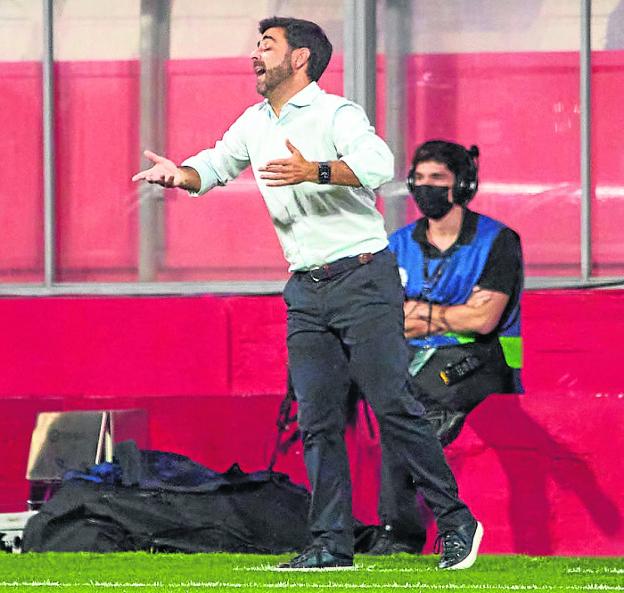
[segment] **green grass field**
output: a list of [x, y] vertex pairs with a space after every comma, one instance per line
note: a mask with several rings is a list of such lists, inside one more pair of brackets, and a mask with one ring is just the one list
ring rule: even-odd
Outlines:
[[552, 558], [517, 556], [481, 556], [473, 568], [466, 571], [438, 571], [434, 556], [415, 557], [402, 555], [381, 558], [356, 556], [356, 570], [306, 573], [274, 571], [275, 563], [286, 557], [222, 554], [196, 554], [192, 555], [131, 553], [115, 554], [0, 554], [0, 591], [118, 592], [123, 591], [149, 592], [216, 591], [258, 592], [275, 591], [390, 591], [410, 590], [427, 592], [440, 591], [476, 592], [489, 591], [532, 591], [564, 592], [587, 591], [624, 591], [624, 558]]

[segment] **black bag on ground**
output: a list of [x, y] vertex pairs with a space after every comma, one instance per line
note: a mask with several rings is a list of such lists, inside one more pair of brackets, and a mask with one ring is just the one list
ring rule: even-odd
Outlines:
[[113, 552], [142, 550], [161, 552], [230, 552], [275, 554], [301, 550], [311, 541], [306, 522], [310, 496], [304, 488], [293, 484], [285, 474], [265, 471], [246, 474], [235, 464], [226, 473], [218, 474], [180, 455], [150, 451], [141, 451], [139, 457], [133, 456], [131, 484], [108, 483], [100, 478], [94, 481], [89, 474], [65, 481], [58, 491], [25, 526], [22, 551], [42, 552], [55, 551]]

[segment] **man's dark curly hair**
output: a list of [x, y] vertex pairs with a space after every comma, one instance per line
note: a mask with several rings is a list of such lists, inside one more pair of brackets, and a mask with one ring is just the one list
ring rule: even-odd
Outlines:
[[308, 48], [310, 52], [310, 56], [307, 66], [307, 74], [311, 81], [318, 81], [328, 64], [332, 54], [332, 45], [321, 27], [310, 21], [295, 18], [274, 16], [259, 21], [259, 31], [262, 35], [267, 29], [278, 27], [284, 30], [286, 39], [291, 49]]

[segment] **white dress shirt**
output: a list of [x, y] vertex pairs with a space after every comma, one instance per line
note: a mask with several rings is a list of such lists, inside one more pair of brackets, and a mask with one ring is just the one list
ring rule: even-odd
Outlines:
[[[388, 244], [383, 218], [375, 206], [374, 189], [393, 178], [394, 159], [391, 152], [383, 140], [376, 135], [363, 109], [345, 98], [328, 94], [313, 81], [288, 101], [277, 118], [267, 99], [248, 108], [234, 123], [215, 146], [185, 160], [182, 165], [196, 169], [202, 182], [197, 196], [236, 177], [250, 164], [274, 225], [290, 271], [307, 270], [345, 257], [384, 249]], [[271, 160], [291, 157], [286, 145], [287, 138], [308, 161], [344, 160], [359, 180], [363, 187], [355, 187], [307, 182], [279, 187], [268, 187], [257, 169]]]

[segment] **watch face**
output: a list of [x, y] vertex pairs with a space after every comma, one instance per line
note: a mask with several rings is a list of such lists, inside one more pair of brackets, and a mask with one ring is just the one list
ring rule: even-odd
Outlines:
[[324, 162], [319, 163], [318, 182], [321, 184], [329, 184], [331, 177], [331, 168], [328, 162]]

